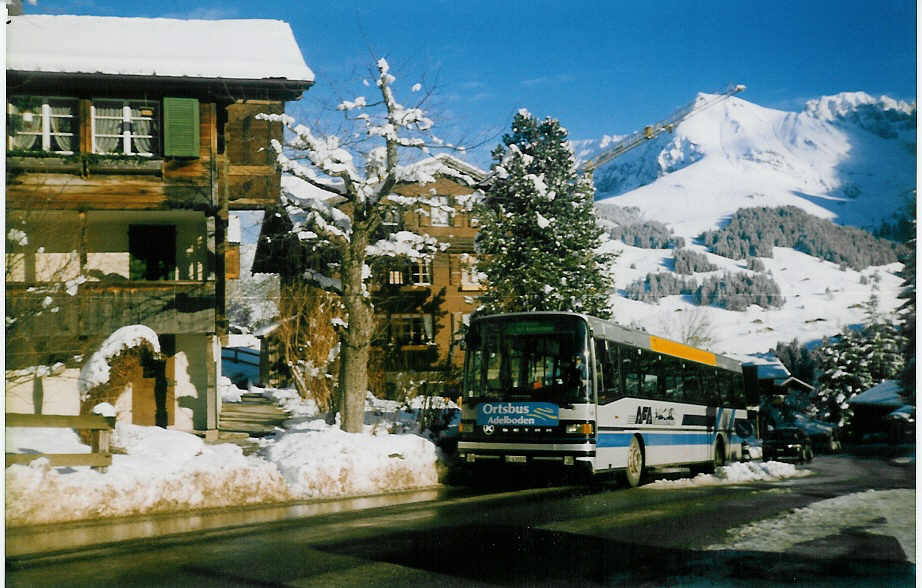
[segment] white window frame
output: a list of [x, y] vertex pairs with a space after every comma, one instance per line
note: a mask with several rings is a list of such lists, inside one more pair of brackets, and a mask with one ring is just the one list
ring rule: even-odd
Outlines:
[[389, 208], [384, 211], [381, 222], [382, 226], [389, 227], [394, 227], [399, 226], [400, 222], [401, 215], [401, 211], [397, 209], [393, 208]]
[[387, 270], [387, 284], [401, 286], [428, 286], [432, 284], [432, 264], [431, 260], [413, 259], [402, 262], [399, 266]]
[[387, 283], [390, 285], [404, 285], [405, 281], [405, 277], [404, 272], [402, 267], [397, 269], [389, 269], [388, 272]]
[[[56, 150], [52, 148], [52, 135], [72, 137], [72, 141], [76, 143], [78, 139], [77, 127], [78, 121], [79, 102], [76, 98], [51, 96], [16, 95], [8, 98], [8, 113], [14, 98], [30, 98], [41, 101], [41, 128], [39, 132], [16, 133], [7, 137], [8, 149], [13, 150], [13, 140], [16, 135], [29, 135], [41, 137], [41, 151], [66, 155], [73, 155], [76, 150]], [[72, 120], [72, 132], [64, 133], [60, 132], [56, 133], [51, 132], [51, 118], [68, 118]], [[70, 115], [58, 115], [53, 113], [49, 101], [55, 100], [68, 101], [73, 103], [74, 108]], [[30, 115], [36, 116], [31, 112]]]
[[[153, 122], [152, 128], [159, 129], [158, 120], [160, 105], [155, 101], [140, 99], [121, 99], [100, 98], [92, 100], [90, 117], [91, 121], [92, 153], [110, 155], [135, 155], [149, 157], [159, 155], [160, 139], [159, 133], [144, 135], [132, 133], [132, 121], [137, 120], [145, 120]], [[121, 133], [117, 135], [104, 135], [108, 137], [121, 137], [122, 152], [100, 152], [97, 147], [96, 120], [102, 118], [121, 121]], [[97, 116], [96, 111], [97, 103], [117, 104], [122, 103], [122, 117], [109, 117]], [[132, 137], [150, 139], [153, 151], [149, 152], [132, 152]], [[132, 104], [141, 107], [149, 107], [155, 109], [152, 117], [132, 117]]]
[[416, 260], [411, 260], [409, 270], [409, 280], [412, 285], [419, 286], [427, 286], [432, 284], [432, 264], [431, 260], [420, 259]]
[[430, 218], [432, 226], [452, 226], [453, 217], [454, 211], [450, 204], [450, 200], [448, 196], [433, 196], [431, 199], [439, 204], [430, 204]]
[[477, 258], [471, 254], [461, 255], [459, 260], [460, 264], [460, 277], [462, 290], [479, 290], [483, 287], [479, 279], [481, 274], [477, 269]]
[[[434, 341], [433, 318], [431, 314], [395, 314], [390, 316], [392, 341], [401, 345], [405, 345], [409, 346], [430, 344]], [[401, 333], [406, 333], [408, 341], [400, 341], [398, 331]], [[398, 325], [405, 327], [401, 330]], [[418, 342], [414, 341], [416, 339], [420, 340]]]

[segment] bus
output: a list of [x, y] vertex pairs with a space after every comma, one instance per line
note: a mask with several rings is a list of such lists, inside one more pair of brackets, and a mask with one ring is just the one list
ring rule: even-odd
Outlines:
[[622, 474], [629, 486], [638, 486], [649, 469], [678, 466], [705, 472], [742, 457], [742, 439], [735, 433], [747, 418], [743, 371], [739, 361], [590, 316], [567, 312], [526, 312], [473, 317], [465, 338], [465, 361], [457, 455], [464, 466], [476, 470], [490, 463], [502, 468], [556, 466], [583, 478], [611, 472]]

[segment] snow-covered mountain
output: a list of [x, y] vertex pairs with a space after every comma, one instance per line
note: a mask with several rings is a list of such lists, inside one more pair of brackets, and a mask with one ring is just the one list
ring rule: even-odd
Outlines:
[[[694, 240], [704, 231], [718, 229], [738, 208], [792, 206], [835, 223], [873, 229], [893, 218], [907, 203], [916, 182], [916, 105], [858, 92], [824, 97], [809, 101], [803, 111], [794, 113], [767, 108], [733, 97], [698, 112], [678, 125], [673, 133], [664, 134], [596, 169], [597, 206], [604, 217], [662, 222], [717, 267], [716, 271], [694, 274], [698, 280], [728, 272], [751, 273], [745, 260], [732, 260], [712, 254]], [[739, 356], [765, 352], [779, 341], [815, 342], [865, 320], [862, 305], [870, 299], [872, 288], [879, 288], [880, 310], [885, 313], [897, 308], [899, 263], [855, 271], [796, 251], [775, 247], [773, 258], [763, 258], [766, 273], [779, 285], [786, 302], [779, 310], [753, 306], [741, 313], [710, 306], [695, 306], [689, 296], [669, 296], [651, 304], [624, 297], [626, 287], [652, 272], [670, 271], [675, 262], [672, 249], [639, 249], [615, 240], [606, 247], [619, 252], [614, 279], [621, 295], [613, 297], [616, 321], [645, 328], [654, 333], [681, 339], [684, 332], [703, 322], [710, 332], [713, 349]], [[613, 141], [608, 135], [600, 140], [573, 142], [577, 157], [586, 161]], [[613, 205], [631, 211], [612, 211]]]
[[[875, 98], [859, 91], [810, 100], [803, 111], [795, 113], [765, 108], [735, 97], [698, 112], [678, 125], [674, 132], [662, 135], [608, 163], [594, 172], [598, 200], [640, 207], [649, 218], [670, 224], [678, 234], [690, 237], [716, 227], [716, 223], [742, 206], [771, 206], [794, 205], [816, 216], [863, 228], [875, 228], [905, 204], [906, 195], [915, 187], [916, 106], [885, 97]], [[576, 148], [579, 156], [588, 160], [608, 140], [581, 142]]]

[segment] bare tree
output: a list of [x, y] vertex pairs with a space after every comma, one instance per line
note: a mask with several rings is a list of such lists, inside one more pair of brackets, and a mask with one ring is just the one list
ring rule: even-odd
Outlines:
[[341, 321], [342, 309], [339, 297], [302, 281], [288, 281], [282, 286], [280, 298], [280, 316], [284, 317], [276, 330], [284, 363], [300, 396], [313, 399], [321, 410], [330, 410], [334, 397], [336, 368], [339, 354], [339, 337], [335, 326]]
[[[374, 257], [431, 258], [441, 247], [435, 239], [406, 231], [385, 234], [381, 224], [389, 214], [397, 214], [422, 202], [432, 208], [441, 206], [437, 199], [425, 197], [407, 198], [391, 193], [398, 182], [434, 182], [439, 165], [401, 165], [401, 153], [407, 150], [426, 153], [430, 147], [451, 147], [430, 133], [433, 123], [421, 108], [426, 93], [414, 107], [406, 107], [397, 102], [392, 89], [395, 79], [385, 58], [376, 63], [376, 86], [381, 99], [372, 103], [363, 96], [341, 103], [338, 107], [357, 131], [349, 135], [316, 136], [308, 127], [296, 124], [292, 117], [285, 115], [260, 115], [266, 120], [281, 121], [294, 135], [287, 143], [272, 142], [282, 169], [304, 180], [327, 195], [335, 195], [333, 201], [314, 195], [282, 194], [283, 204], [292, 223], [291, 231], [308, 249], [334, 251], [336, 262], [326, 267], [302, 268], [304, 279], [340, 295], [345, 313], [340, 329], [341, 347], [340, 381], [342, 428], [350, 432], [362, 431], [365, 395], [368, 388], [368, 365], [371, 339], [374, 331], [374, 311], [368, 283], [373, 274], [369, 264]], [[417, 93], [422, 85], [414, 84], [412, 92]]]
[[707, 312], [699, 307], [691, 310], [684, 310], [678, 318], [674, 317], [661, 321], [661, 327], [668, 336], [684, 344], [706, 349], [714, 346], [716, 342], [713, 325]]

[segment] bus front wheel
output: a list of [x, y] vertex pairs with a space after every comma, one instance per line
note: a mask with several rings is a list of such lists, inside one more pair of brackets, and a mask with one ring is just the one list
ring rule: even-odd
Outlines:
[[627, 483], [629, 487], [637, 487], [641, 482], [644, 471], [644, 452], [638, 437], [633, 437], [628, 448], [627, 465], [625, 475]]

